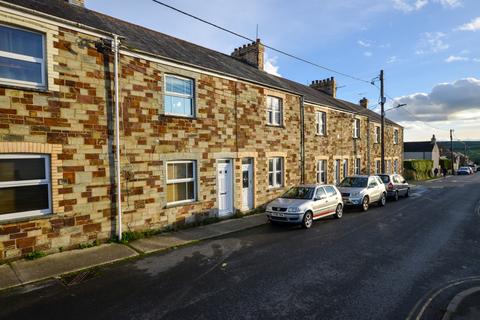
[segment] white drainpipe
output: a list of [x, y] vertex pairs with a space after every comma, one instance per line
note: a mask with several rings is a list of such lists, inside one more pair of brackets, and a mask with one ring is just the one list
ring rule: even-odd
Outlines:
[[118, 234], [118, 240], [121, 241], [122, 239], [122, 204], [121, 197], [122, 199], [121, 186], [121, 174], [120, 170], [121, 166], [120, 151], [120, 130], [119, 107], [119, 79], [118, 75], [119, 57], [119, 46], [120, 42], [118, 36], [115, 34], [113, 39], [112, 44], [114, 55], [114, 80], [115, 102], [115, 129], [116, 151], [116, 160], [115, 165], [117, 185], [117, 222], [118, 226], [117, 230]]

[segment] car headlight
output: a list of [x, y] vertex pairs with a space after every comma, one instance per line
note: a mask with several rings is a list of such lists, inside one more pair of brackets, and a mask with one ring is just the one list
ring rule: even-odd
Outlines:
[[351, 195], [353, 197], [359, 197], [361, 194], [361, 192], [352, 192]]
[[292, 212], [290, 213], [295, 212], [299, 212], [300, 210], [300, 208], [296, 207], [288, 207], [287, 212]]

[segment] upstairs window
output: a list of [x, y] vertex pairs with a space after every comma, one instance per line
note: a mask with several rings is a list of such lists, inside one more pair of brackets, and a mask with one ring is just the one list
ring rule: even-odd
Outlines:
[[269, 96], [267, 96], [267, 123], [270, 125], [276, 126], [280, 126], [283, 124], [282, 107], [282, 99], [277, 97]]
[[360, 119], [354, 119], [353, 128], [353, 138], [360, 138]]
[[29, 87], [42, 88], [46, 86], [45, 71], [44, 35], [43, 34], [22, 29], [0, 25], [0, 82], [9, 85], [27, 86]]
[[165, 89], [164, 102], [165, 114], [170, 115], [186, 117], [195, 117], [194, 106], [194, 80], [171, 75], [165, 75]]
[[374, 142], [378, 144], [379, 142], [380, 144], [381, 128], [379, 126], [375, 126]]
[[324, 112], [317, 112], [315, 113], [316, 121], [316, 134], [319, 135], [325, 135], [326, 133], [326, 113]]
[[0, 157], [0, 221], [5, 220], [48, 214], [52, 213], [51, 198], [50, 165], [50, 158], [46, 155], [24, 154], [2, 154]]
[[398, 144], [399, 142], [399, 134], [398, 129], [395, 129], [394, 132], [394, 144]]

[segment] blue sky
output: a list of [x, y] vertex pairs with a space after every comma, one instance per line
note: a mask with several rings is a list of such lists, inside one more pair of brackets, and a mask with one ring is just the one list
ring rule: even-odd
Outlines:
[[[237, 1], [215, 0], [206, 1], [184, 0], [163, 0], [169, 4], [255, 39], [257, 23], [259, 27], [259, 36], [264, 43], [336, 70], [369, 80], [377, 76], [381, 68], [385, 70], [386, 92], [395, 102], [389, 101], [387, 108], [398, 103], [407, 103], [406, 110], [391, 110], [386, 115], [405, 126], [405, 140], [427, 140], [434, 134], [441, 139], [448, 139], [448, 130], [453, 127], [456, 139], [480, 139], [480, 44], [480, 0], [350, 0], [346, 1], [324, 0], [303, 0], [293, 1], [267, 0], [261, 1], [249, 0]], [[158, 5], [149, 0], [86, 0], [88, 8], [229, 54], [236, 47], [242, 45], [245, 41]], [[267, 51], [269, 71], [305, 84], [332, 76], [336, 77], [339, 87], [337, 97], [356, 102], [364, 96], [370, 100], [371, 108], [375, 108], [379, 95], [378, 88], [290, 59], [275, 52]]]

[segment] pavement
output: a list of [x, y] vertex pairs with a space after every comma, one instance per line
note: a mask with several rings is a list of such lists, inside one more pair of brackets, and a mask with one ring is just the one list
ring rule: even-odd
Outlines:
[[215, 238], [268, 223], [264, 214], [258, 214], [236, 219], [231, 219], [212, 224], [175, 232], [166, 233], [130, 242], [127, 244], [104, 244], [94, 247], [69, 251], [53, 254], [34, 260], [20, 260], [7, 264], [0, 265], [0, 291], [15, 287], [29, 284], [52, 278], [58, 278], [64, 275], [87, 269], [101, 266], [147, 254], [184, 246], [204, 240]]
[[[213, 238], [202, 238], [199, 229], [213, 229], [213, 225], [161, 236], [163, 245], [144, 238], [130, 247], [138, 256], [91, 269], [78, 275], [55, 277], [0, 292], [0, 319], [29, 319], [40, 316], [51, 319], [259, 319], [344, 319], [369, 320], [382, 319], [441, 320], [449, 309], [450, 319], [477, 319], [478, 295], [467, 290], [480, 286], [480, 198], [477, 191], [480, 187], [480, 175], [432, 181], [415, 187], [410, 198], [389, 201], [385, 207], [372, 207], [367, 213], [348, 209], [341, 220], [328, 218], [316, 221], [310, 230], [305, 230], [298, 227], [266, 225], [264, 217], [259, 217], [259, 227], [240, 230], [224, 221], [219, 224], [226, 233], [222, 235], [217, 228], [209, 232]], [[164, 250], [172, 245], [177, 246], [176, 250]], [[15, 272], [9, 277], [15, 279]]]

